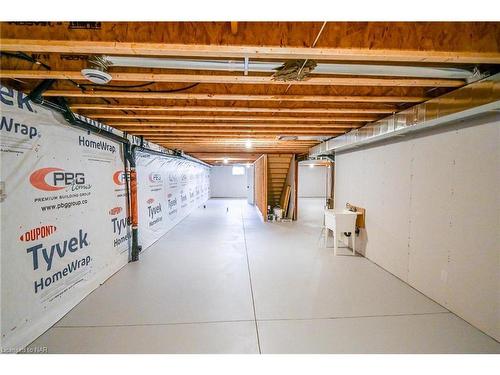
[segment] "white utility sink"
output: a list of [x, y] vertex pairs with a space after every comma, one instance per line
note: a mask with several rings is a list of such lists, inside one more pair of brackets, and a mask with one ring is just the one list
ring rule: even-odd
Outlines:
[[353, 255], [355, 255], [355, 235], [356, 221], [357, 215], [360, 215], [361, 213], [350, 211], [346, 209], [326, 209], [324, 221], [326, 230], [325, 237], [325, 245], [328, 238], [328, 231], [332, 230], [334, 237], [334, 255], [337, 255], [338, 245], [338, 241], [340, 237], [343, 232], [350, 232], [352, 240], [352, 247]]

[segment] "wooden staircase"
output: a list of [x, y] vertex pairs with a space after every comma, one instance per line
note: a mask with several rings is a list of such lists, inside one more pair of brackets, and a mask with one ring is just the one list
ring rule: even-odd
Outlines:
[[285, 183], [293, 155], [291, 154], [268, 154], [267, 157], [267, 203], [272, 208], [280, 205], [280, 199], [285, 187]]

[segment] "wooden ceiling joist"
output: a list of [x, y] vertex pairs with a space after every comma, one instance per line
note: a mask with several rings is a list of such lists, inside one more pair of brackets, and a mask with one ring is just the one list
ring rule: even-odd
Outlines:
[[[111, 120], [120, 119], [126, 122], [132, 120], [167, 120], [175, 122], [180, 121], [227, 121], [264, 122], [297, 122], [304, 123], [308, 122], [315, 123], [324, 123], [340, 122], [344, 123], [365, 122], [373, 121], [378, 118], [373, 116], [353, 117], [340, 116], [330, 117], [287, 117], [283, 116], [279, 117], [257, 116], [252, 117], [234, 116], [187, 116], [149, 115], [130, 115], [126, 114], [120, 115], [92, 114], [88, 114], [85, 116], [95, 119], [109, 119]], [[111, 123], [113, 121], [106, 121]]]
[[[237, 149], [244, 145], [236, 143], [225, 143], [203, 142], [197, 142], [178, 140], [166, 139], [150, 138], [152, 141], [157, 142], [169, 143], [179, 145], [199, 146], [206, 145], [204, 146], [224, 147], [228, 149]], [[250, 151], [255, 152], [259, 149], [264, 147], [268, 148], [273, 147], [277, 149], [289, 149], [293, 147], [309, 147], [315, 144], [313, 143], [279, 143], [271, 141], [263, 144], [253, 146]]]
[[150, 99], [187, 100], [213, 100], [236, 101], [296, 101], [319, 102], [349, 102], [358, 103], [362, 102], [377, 103], [417, 103], [429, 99], [425, 97], [409, 96], [341, 96], [319, 95], [270, 95], [248, 94], [222, 94], [200, 93], [180, 93], [142, 92], [102, 91], [54, 90], [47, 90], [43, 95], [49, 97], [70, 97], [87, 98], [92, 97], [111, 98]]
[[[252, 140], [252, 148], [264, 145], [272, 144], [281, 147], [281, 146], [300, 145], [309, 145], [317, 143], [318, 141], [313, 139], [309, 140], [282, 140], [273, 135], [265, 135], [261, 136], [257, 139], [253, 139], [250, 137], [239, 137], [227, 134], [222, 137], [212, 135], [208, 135], [202, 139], [197, 138], [193, 138], [190, 136], [179, 136], [179, 138], [174, 138], [168, 135], [160, 136], [162, 135], [146, 135], [147, 139], [166, 140], [173, 142], [185, 143], [189, 142], [193, 144], [229, 145], [240, 146], [245, 145], [248, 139]], [[245, 149], [247, 152], [249, 149]]]
[[231, 134], [227, 134], [222, 138], [216, 135], [208, 135], [202, 139], [197, 139], [193, 138], [189, 135], [179, 136], [179, 138], [173, 138], [169, 135], [153, 135], [147, 135], [148, 139], [165, 139], [176, 142], [191, 142], [194, 144], [215, 144], [238, 145], [244, 145], [249, 139], [252, 140], [252, 148], [261, 146], [265, 144], [273, 144], [279, 146], [314, 144], [318, 141], [314, 139], [281, 140], [274, 135], [265, 135], [261, 136], [257, 139], [252, 139], [252, 137], [242, 137], [234, 136]]
[[[206, 150], [216, 152], [227, 153], [227, 154], [240, 151], [236, 149], [209, 149], [202, 147], [198, 146], [192, 147], [188, 147], [180, 145], [179, 146], [166, 143], [157, 143], [160, 145], [165, 147], [174, 149], [177, 148], [182, 148], [187, 153], [193, 153], [202, 151]], [[258, 150], [259, 153], [264, 154], [272, 154], [291, 153], [295, 153], [300, 154], [307, 153], [308, 149], [303, 147], [299, 148], [292, 148], [281, 150], [277, 150], [271, 147], [263, 148]]]
[[257, 153], [234, 153], [230, 155], [224, 156], [218, 153], [195, 153], [190, 155], [192, 155], [192, 156], [203, 159], [204, 160], [211, 160], [209, 161], [218, 160], [223, 160], [225, 156], [227, 159], [235, 161], [238, 160], [246, 160], [251, 159], [255, 160], [261, 156], [261, 154]]
[[[202, 147], [206, 147], [207, 151], [205, 152], [213, 152], [219, 148], [221, 151], [225, 151], [240, 152], [241, 145], [232, 145], [228, 144], [224, 145], [218, 144], [204, 144], [186, 143], [171, 141], [166, 141], [156, 140], [155, 142], [162, 144], [169, 144], [177, 148], [188, 147], [192, 149], [198, 148], [198, 151], [203, 151]], [[307, 150], [308, 147], [311, 147], [311, 144], [299, 145], [287, 145], [279, 146], [272, 143], [254, 147], [251, 152], [260, 152], [264, 149], [272, 150], [275, 152], [286, 150], [293, 150], [293, 148], [299, 148], [297, 149]]]
[[[224, 139], [213, 135], [208, 135], [203, 139], [183, 139], [181, 138], [177, 139], [163, 136], [147, 135], [148, 139], [163, 139], [168, 140], [171, 142], [176, 142], [183, 143], [190, 142], [194, 144], [229, 145], [240, 146], [245, 144], [248, 139], [252, 139], [252, 148], [259, 147], [272, 144], [278, 147], [284, 147], [292, 145], [309, 145], [318, 142], [314, 140], [282, 140], [273, 135], [265, 135], [256, 139], [241, 137], [232, 137], [228, 134]], [[249, 149], [245, 149], [247, 152]]]
[[[284, 140], [280, 139], [274, 133], [269, 135], [267, 134], [261, 134], [256, 137], [246, 134], [239, 134], [242, 136], [234, 136], [230, 133], [226, 134], [219, 134], [207, 133], [208, 135], [200, 140], [198, 135], [190, 133], [178, 134], [172, 135], [181, 138], [185, 138], [194, 139], [198, 142], [203, 142], [208, 141], [217, 143], [218, 142], [228, 142], [232, 141], [242, 143], [242, 144], [249, 140], [251, 140], [254, 144], [258, 144], [272, 141], [273, 142], [281, 142], [312, 143], [317, 142], [317, 136], [313, 135], [309, 136], [303, 136], [308, 138], [303, 138], [292, 140]], [[148, 137], [163, 138], [173, 136], [170, 134], [164, 134], [160, 133], [156, 134], [152, 133], [147, 135]]]
[[249, 128], [247, 129], [218, 129], [214, 130], [208, 129], [176, 129], [154, 130], [146, 130], [142, 129], [136, 130], [127, 130], [128, 133], [133, 134], [189, 134], [193, 134], [199, 137], [202, 137], [208, 134], [215, 136], [226, 134], [246, 136], [255, 135], [310, 135], [325, 136], [345, 133], [345, 130], [333, 129], [311, 130], [313, 129], [291, 129], [287, 128], [274, 130], [270, 129], [253, 129]]
[[239, 45], [217, 45], [146, 43], [119, 42], [82, 40], [57, 40], [19, 39], [1, 38], [0, 43], [1, 51], [77, 54], [160, 56], [214, 58], [243, 58], [248, 57], [252, 59], [304, 59], [338, 61], [372, 61], [416, 63], [429, 62], [437, 63], [490, 64], [500, 64], [500, 52], [443, 51], [392, 49], [344, 48], [319, 48]]
[[[267, 107], [243, 107], [197, 106], [169, 106], [147, 105], [137, 106], [139, 105], [103, 104], [71, 104], [71, 109], [76, 110], [131, 111], [154, 111], [177, 112], [239, 112], [248, 113], [300, 113], [343, 114], [361, 114], [359, 113], [388, 114], [395, 112], [398, 108], [391, 106], [384, 108], [313, 108], [303, 107], [299, 108]], [[89, 113], [85, 116], [91, 116]]]
[[208, 123], [202, 122], [198, 123], [190, 122], [191, 123], [173, 122], [156, 123], [150, 122], [133, 122], [126, 121], [122, 122], [106, 122], [106, 124], [114, 127], [141, 130], [182, 129], [191, 129], [195, 130], [210, 129], [216, 130], [226, 128], [236, 128], [247, 129], [251, 128], [256, 129], [270, 129], [291, 128], [298, 129], [302, 128], [309, 129], [349, 129], [360, 125], [345, 123], [347, 124], [323, 124], [319, 123], [315, 124], [275, 123], [266, 123], [262, 124], [258, 123], [253, 124], [245, 123]]
[[[236, 152], [240, 151], [236, 148], [210, 148], [206, 146], [192, 146], [178, 145], [165, 142], [166, 143], [158, 142], [158, 144], [164, 146], [168, 148], [177, 149], [181, 149], [189, 153], [203, 151], [205, 150], [215, 152], [228, 153]], [[260, 148], [257, 151], [260, 153], [272, 154], [289, 153], [306, 153], [309, 146], [305, 147], [291, 147], [287, 149], [276, 149], [271, 146]]]
[[[184, 144], [199, 145], [203, 144], [210, 145], [231, 146], [238, 147], [244, 146], [244, 143], [239, 143], [232, 139], [227, 142], [223, 142], [213, 141], [215, 142], [205, 141], [201, 142], [196, 140], [180, 139], [179, 140], [170, 138], [162, 138], [148, 137], [149, 140], [159, 141], [170, 142], [178, 144]], [[304, 146], [310, 146], [315, 144], [317, 142], [309, 142], [295, 143], [289, 144], [277, 143], [276, 141], [270, 140], [270, 141], [252, 146], [251, 150], [266, 146], [273, 145], [277, 147]]]
[[[397, 87], [459, 87], [464, 85], [464, 81], [460, 80], [446, 79], [412, 78], [393, 78], [337, 77], [311, 77], [302, 81], [283, 81], [273, 80], [271, 76], [217, 75], [195, 74], [174, 74], [152, 73], [108, 72], [112, 77], [112, 81], [127, 82], [159, 82], [182, 83], [210, 83], [233, 84], [261, 84], [284, 85], [325, 85], [348, 86], [374, 86]], [[0, 78], [25, 79], [52, 79], [81, 81], [85, 80], [80, 71], [28, 70], [2, 70], [0, 73]]]
[[[475, 67], [481, 72], [496, 72], [500, 63], [497, 33], [500, 28], [496, 23], [470, 23], [290, 22], [234, 22], [180, 23], [102, 22], [97, 29], [75, 31], [68, 22], [35, 24], [10, 22], [1, 24], [0, 50], [7, 52], [25, 52], [37, 61], [22, 61], [11, 56], [2, 56], [1, 82], [23, 92], [31, 92], [42, 79], [56, 79], [52, 88], [43, 94], [47, 97], [66, 97], [74, 111], [167, 147], [184, 150], [210, 162], [221, 162], [221, 157], [234, 157], [233, 161], [253, 161], [263, 153], [303, 153], [326, 137], [334, 137], [433, 97], [442, 95], [466, 84], [465, 80], [439, 75], [435, 78], [413, 77], [411, 70], [398, 71], [405, 76], [363, 75], [317, 74], [313, 72], [303, 81], [273, 81], [270, 72], [214, 71], [173, 68], [165, 69], [143, 66], [110, 66], [108, 72], [112, 77], [111, 85], [101, 87], [89, 85], [79, 71], [88, 64], [88, 56], [113, 55], [197, 60], [268, 61], [310, 60], [346, 64], [387, 65], [396, 70], [402, 66], [426, 67], [464, 70], [458, 77], [462, 78]], [[86, 84], [77, 88], [67, 80]], [[148, 82], [145, 87], [136, 87], [136, 83]], [[252, 139], [252, 148], [247, 150], [247, 141]], [[279, 136], [299, 136], [296, 140]], [[41, 69], [42, 62], [51, 69]]]
[[[274, 149], [270, 146], [266, 146], [254, 151], [262, 154], [265, 153], [277, 154], [284, 153], [307, 153], [307, 147], [299, 147], [295, 149], [291, 148], [285, 149]], [[157, 143], [168, 148], [177, 149], [185, 149], [189, 153], [194, 153], [198, 152], [203, 151], [203, 146], [198, 146], [188, 147], [183, 145], [179, 145], [173, 144], [167, 142], [165, 143], [159, 142]], [[229, 155], [239, 150], [232, 148], [224, 148], [219, 151], [212, 148], [207, 150], [210, 152], [219, 152], [224, 155], [225, 154]]]
[[[237, 148], [220, 146], [219, 145], [219, 149], [207, 146], [206, 146], [206, 151], [204, 149], [204, 145], [192, 145], [186, 146], [182, 144], [176, 144], [166, 141], [156, 141], [154, 142], [163, 145], [168, 145], [169, 148], [178, 149], [184, 149], [189, 146], [189, 153], [197, 152], [207, 152], [217, 153], [224, 156], [240, 152]], [[294, 148], [297, 149], [299, 153], [307, 152], [307, 148], [312, 146], [310, 145], [300, 146], [296, 146], [285, 148], [274, 149], [272, 145], [267, 145], [251, 150], [251, 152], [261, 154], [265, 152], [270, 152], [274, 153], [287, 152], [295, 153]], [[255, 160], [252, 156], [249, 161]], [[242, 160], [249, 160], [247, 159], [239, 159]]]

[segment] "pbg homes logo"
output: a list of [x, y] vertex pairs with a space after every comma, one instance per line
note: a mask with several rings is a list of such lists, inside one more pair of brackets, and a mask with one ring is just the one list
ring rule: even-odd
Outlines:
[[156, 183], [160, 183], [162, 182], [162, 178], [161, 174], [156, 172], [153, 172], [149, 174], [149, 178], [148, 176], [150, 182], [156, 184]]
[[29, 230], [20, 236], [20, 240], [23, 241], [27, 242], [45, 238], [49, 236], [55, 232], [56, 231], [56, 227], [52, 225], [45, 225]]
[[48, 167], [46, 168], [42, 168], [33, 172], [30, 176], [30, 182], [33, 187], [43, 191], [56, 191], [71, 187], [71, 190], [88, 189], [92, 186], [87, 184], [84, 172], [72, 172], [66, 171], [60, 168]]
[[116, 185], [124, 185], [126, 182], [128, 178], [128, 176], [126, 172], [122, 170], [117, 170], [113, 175], [113, 180]]

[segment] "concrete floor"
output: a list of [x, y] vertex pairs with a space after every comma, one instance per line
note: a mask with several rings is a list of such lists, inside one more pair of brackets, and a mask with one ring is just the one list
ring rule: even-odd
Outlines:
[[85, 299], [52, 328], [34, 342], [31, 346], [46, 346], [50, 353], [467, 353], [500, 353], [500, 344], [371, 262], [362, 257], [334, 256], [332, 248], [324, 248], [321, 236], [322, 199], [306, 198], [300, 200], [300, 221], [292, 223], [263, 223], [252, 206], [244, 200], [230, 199], [211, 199], [205, 209], [198, 209], [141, 255], [140, 262], [129, 264]]

